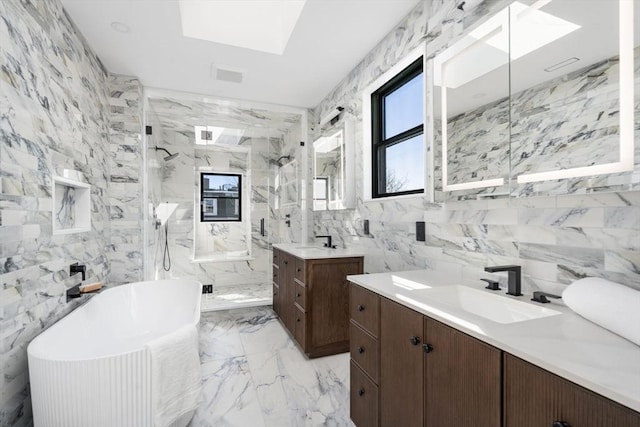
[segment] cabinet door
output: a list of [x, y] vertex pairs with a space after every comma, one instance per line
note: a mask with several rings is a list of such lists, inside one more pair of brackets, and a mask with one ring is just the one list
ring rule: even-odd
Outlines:
[[421, 427], [423, 423], [423, 353], [421, 345], [423, 341], [423, 318], [421, 314], [389, 300], [382, 298], [380, 302], [380, 314], [381, 318], [380, 327], [380, 421], [382, 427]]
[[640, 414], [531, 364], [511, 355], [505, 354], [505, 389], [504, 393], [505, 405], [505, 427], [553, 427], [555, 422], [563, 422], [572, 427], [640, 427]]
[[424, 321], [426, 343], [430, 346], [424, 351], [425, 387], [425, 427], [501, 427], [501, 351], [452, 328], [425, 316]]

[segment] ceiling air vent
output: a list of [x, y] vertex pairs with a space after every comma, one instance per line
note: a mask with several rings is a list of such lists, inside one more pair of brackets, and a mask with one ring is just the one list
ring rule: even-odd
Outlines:
[[218, 66], [212, 65], [212, 77], [216, 80], [228, 82], [235, 83], [239, 84], [243, 82], [245, 72], [246, 71], [230, 67], [222, 66]]

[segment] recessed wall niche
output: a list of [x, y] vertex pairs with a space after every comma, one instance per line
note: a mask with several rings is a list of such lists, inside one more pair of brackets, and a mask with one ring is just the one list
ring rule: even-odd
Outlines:
[[91, 227], [90, 200], [91, 186], [83, 182], [58, 176], [54, 176], [52, 194], [53, 204], [52, 221], [53, 225], [52, 234], [66, 234], [90, 231]]

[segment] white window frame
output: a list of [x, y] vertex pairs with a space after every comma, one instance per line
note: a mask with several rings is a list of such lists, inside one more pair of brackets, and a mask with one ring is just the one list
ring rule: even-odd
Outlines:
[[[427, 71], [427, 61], [426, 42], [423, 42], [394, 65], [364, 89], [362, 94], [363, 124], [363, 202], [378, 202], [408, 198], [424, 197], [434, 192], [428, 190], [430, 186], [430, 178], [433, 168], [433, 151], [430, 146], [432, 139], [428, 137], [429, 123], [427, 119], [427, 78], [431, 75]], [[423, 60], [423, 126], [425, 174], [424, 181], [424, 190], [420, 193], [374, 198], [372, 196], [372, 182], [373, 178], [372, 159], [372, 127], [371, 104], [371, 95], [422, 56]]]

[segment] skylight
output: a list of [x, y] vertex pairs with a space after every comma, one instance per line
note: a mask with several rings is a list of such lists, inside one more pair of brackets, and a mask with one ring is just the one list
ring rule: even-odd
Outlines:
[[182, 30], [184, 36], [244, 48], [282, 55], [307, 0], [179, 0], [179, 4], [181, 16]]
[[244, 133], [243, 129], [230, 128], [226, 127], [206, 126], [195, 126], [195, 143], [198, 145], [237, 145], [239, 144]]

